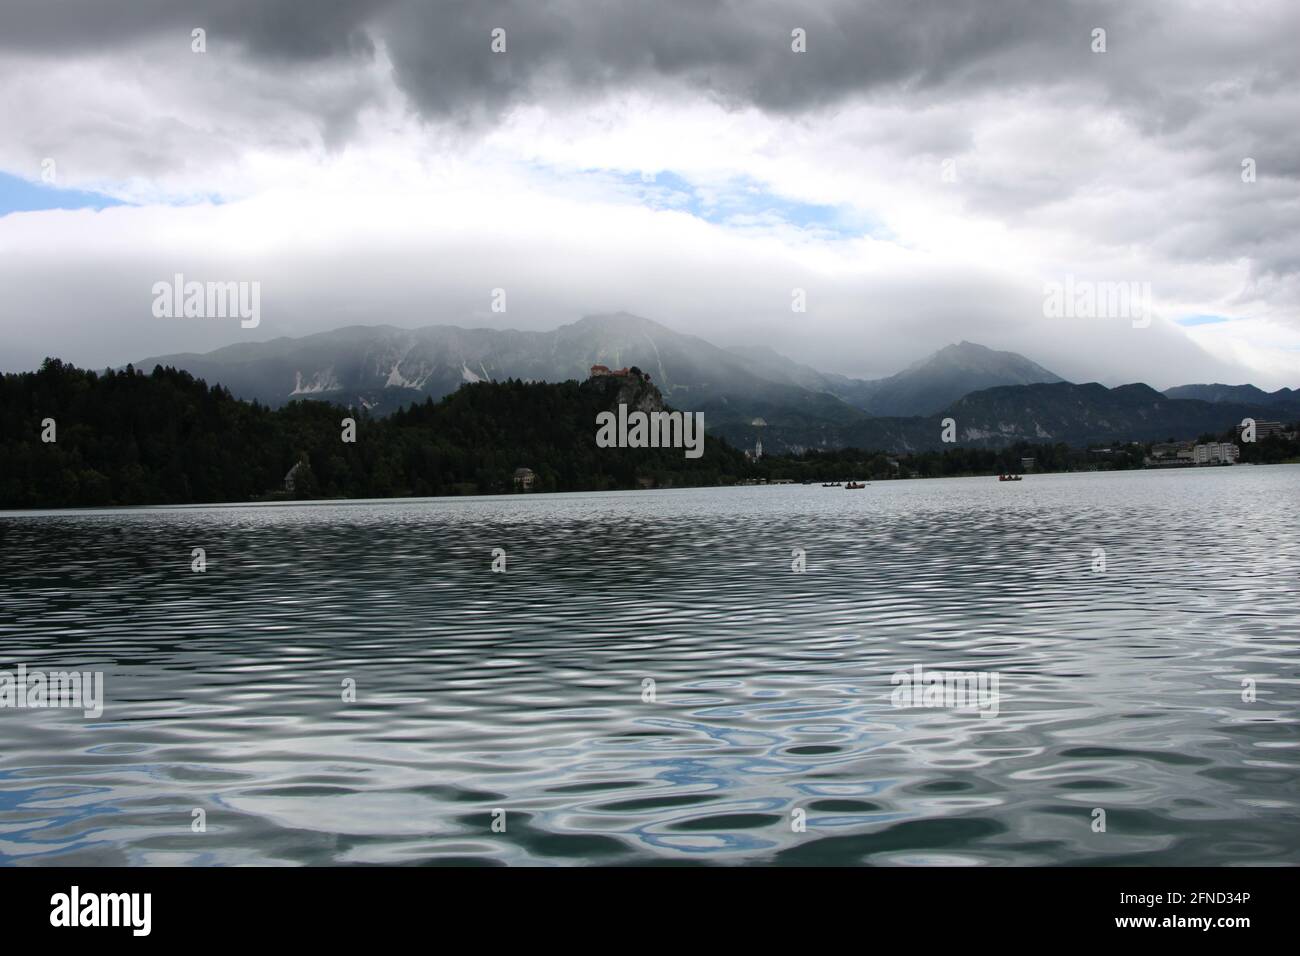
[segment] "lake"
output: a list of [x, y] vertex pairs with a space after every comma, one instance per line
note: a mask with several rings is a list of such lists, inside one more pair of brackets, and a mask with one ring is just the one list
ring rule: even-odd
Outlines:
[[[1186, 470], [882, 482], [858, 491], [812, 486], [0, 514], [0, 671], [102, 671], [105, 702], [97, 718], [74, 708], [0, 707], [0, 861], [9, 864], [522, 864], [1245, 865], [1296, 863], [1299, 857], [1300, 465]], [[899, 700], [900, 674], [987, 677], [976, 707], [943, 691]], [[200, 547], [207, 570], [191, 570]]]

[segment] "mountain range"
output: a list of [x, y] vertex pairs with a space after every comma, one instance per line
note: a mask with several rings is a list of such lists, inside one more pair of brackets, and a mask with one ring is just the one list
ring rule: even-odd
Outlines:
[[1176, 399], [1193, 399], [1216, 403], [1246, 404], [1260, 406], [1276, 406], [1281, 412], [1294, 414], [1300, 410], [1300, 390], [1283, 388], [1270, 393], [1251, 385], [1225, 385], [1216, 383], [1178, 386], [1163, 391], [1166, 397]]
[[591, 365], [636, 366], [649, 373], [671, 407], [704, 412], [708, 430], [748, 448], [760, 437], [769, 452], [850, 446], [905, 451], [940, 447], [941, 418], [955, 418], [960, 442], [992, 447], [1023, 439], [1072, 443], [1155, 440], [1224, 431], [1244, 417], [1275, 418], [1300, 415], [1300, 392], [1286, 388], [1270, 394], [1252, 386], [1188, 385], [1161, 392], [1139, 384], [1110, 389], [1098, 384], [1073, 384], [1024, 357], [964, 341], [947, 347], [895, 374], [875, 381], [822, 372], [791, 360], [765, 346], [743, 345], [725, 349], [641, 317], [620, 313], [588, 317], [548, 332], [464, 328], [441, 325], [408, 330], [391, 326], [354, 326], [308, 336], [234, 345], [203, 354], [166, 355], [142, 360], [137, 367], [172, 366], [226, 387], [237, 397], [275, 407], [302, 397], [364, 407], [381, 416], [426, 397], [441, 398], [468, 382], [509, 378], [553, 382], [587, 378]]
[[892, 376], [876, 380], [864, 380], [819, 372], [786, 359], [768, 347], [740, 347], [730, 350], [749, 360], [754, 369], [765, 376], [835, 395], [854, 407], [876, 417], [929, 415], [940, 412], [962, 396], [983, 389], [997, 386], [1060, 382], [1062, 377], [1015, 353], [994, 350], [966, 341], [946, 347]]

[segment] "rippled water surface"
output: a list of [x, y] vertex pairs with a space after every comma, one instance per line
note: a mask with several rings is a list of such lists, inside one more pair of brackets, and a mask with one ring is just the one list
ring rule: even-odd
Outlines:
[[[0, 515], [0, 668], [103, 670], [107, 702], [98, 720], [69, 709], [0, 709], [0, 862], [76, 864], [613, 863], [967, 864], [1294, 864], [1299, 859], [1297, 673], [1300, 656], [1300, 466], [1242, 467], [1190, 471], [1032, 476], [1016, 485], [985, 478], [874, 483], [862, 491], [796, 486], [571, 495]], [[891, 675], [915, 667], [999, 674], [998, 712], [893, 706]], [[191, 549], [206, 549], [207, 572], [191, 572]], [[491, 573], [492, 548], [506, 550], [506, 573]], [[806, 551], [806, 573], [791, 571], [794, 548]], [[1105, 548], [1106, 571], [1094, 571], [1095, 548]], [[196, 808], [206, 813], [206, 832], [193, 832]]]

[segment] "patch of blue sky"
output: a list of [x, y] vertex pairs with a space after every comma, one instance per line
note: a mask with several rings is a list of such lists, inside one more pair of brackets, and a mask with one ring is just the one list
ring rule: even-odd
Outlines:
[[98, 192], [67, 189], [37, 181], [32, 181], [0, 171], [0, 217], [15, 212], [58, 210], [92, 209], [99, 210], [113, 206], [126, 205], [122, 201]]
[[1210, 314], [1199, 314], [1197, 315], [1190, 315], [1175, 319], [1176, 324], [1185, 327], [1191, 327], [1203, 325], [1222, 323], [1232, 321], [1227, 317]]
[[593, 169], [581, 172], [583, 177], [593, 177], [651, 209], [681, 211], [710, 223], [735, 228], [793, 228], [836, 239], [848, 239], [866, 237], [889, 239], [888, 231], [876, 220], [850, 207], [806, 202], [776, 193], [763, 184], [748, 177], [735, 177], [717, 182], [694, 182], [671, 170], [649, 174]]

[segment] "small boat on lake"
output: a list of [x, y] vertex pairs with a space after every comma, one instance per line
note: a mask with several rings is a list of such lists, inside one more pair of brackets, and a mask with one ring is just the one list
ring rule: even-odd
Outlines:
[[1021, 481], [1023, 477], [1016, 475], [999, 475], [998, 481]]
[[822, 487], [826, 488], [837, 487], [841, 487], [841, 483], [836, 482], [834, 483], [823, 483]]
[[856, 483], [851, 481], [844, 485], [845, 488], [849, 490], [858, 490], [866, 487], [866, 483]]

